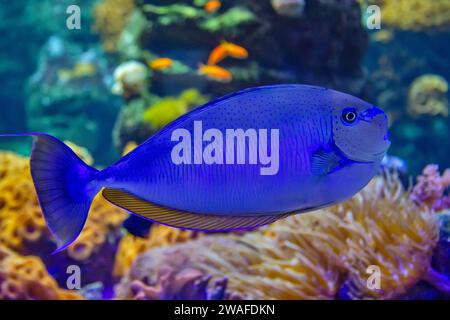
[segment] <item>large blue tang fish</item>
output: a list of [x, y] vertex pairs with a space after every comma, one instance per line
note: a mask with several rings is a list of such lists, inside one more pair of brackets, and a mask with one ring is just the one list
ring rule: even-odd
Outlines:
[[[221, 231], [253, 228], [273, 222], [288, 215], [314, 210], [346, 200], [365, 186], [379, 170], [380, 163], [389, 146], [387, 116], [381, 109], [350, 95], [323, 88], [303, 85], [275, 85], [248, 89], [213, 101], [186, 114], [168, 125], [113, 165], [103, 170], [99, 171], [83, 163], [70, 148], [54, 137], [41, 133], [28, 133], [35, 138], [30, 161], [32, 177], [47, 225], [58, 241], [58, 251], [63, 249], [75, 240], [83, 229], [93, 197], [103, 188], [102, 195], [112, 203], [144, 218], [174, 227], [210, 231]], [[244, 134], [244, 157], [239, 160], [239, 144], [233, 145], [234, 154], [224, 146], [223, 150], [210, 147], [214, 139], [224, 138], [215, 147], [232, 142], [226, 134], [229, 129], [241, 129]], [[182, 141], [186, 133], [192, 134], [192, 140]], [[255, 145], [254, 132], [259, 133], [259, 142]], [[208, 133], [209, 137], [201, 136], [199, 145], [196, 136]], [[204, 157], [209, 145], [210, 160]], [[269, 155], [274, 162], [269, 165], [267, 161]], [[261, 142], [267, 141], [266, 149]]]

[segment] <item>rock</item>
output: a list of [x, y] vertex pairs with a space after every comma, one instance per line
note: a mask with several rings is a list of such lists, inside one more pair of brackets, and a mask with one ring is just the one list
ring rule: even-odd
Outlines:
[[110, 133], [119, 109], [120, 98], [112, 96], [106, 79], [109, 72], [108, 64], [100, 50], [92, 49], [87, 50], [76, 44], [69, 43], [60, 38], [51, 37], [40, 51], [37, 71], [30, 77], [26, 90], [26, 109], [28, 130], [46, 132], [55, 136], [62, 140], [68, 140], [87, 148], [99, 163], [109, 163], [114, 153], [112, 146]]

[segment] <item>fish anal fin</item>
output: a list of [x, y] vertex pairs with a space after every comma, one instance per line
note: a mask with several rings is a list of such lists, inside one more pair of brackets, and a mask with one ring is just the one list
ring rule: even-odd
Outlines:
[[135, 196], [123, 190], [106, 188], [102, 193], [105, 198], [112, 203], [131, 212], [140, 216], [158, 223], [174, 227], [199, 231], [217, 231], [215, 232], [226, 231], [248, 229], [259, 227], [273, 222], [290, 214], [290, 213], [278, 215], [252, 216], [226, 216], [218, 215], [200, 214], [164, 207], [145, 200]]

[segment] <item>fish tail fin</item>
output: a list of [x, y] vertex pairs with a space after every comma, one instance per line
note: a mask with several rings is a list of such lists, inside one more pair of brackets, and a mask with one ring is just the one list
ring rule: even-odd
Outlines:
[[84, 227], [92, 200], [101, 188], [98, 182], [94, 177], [98, 171], [86, 164], [66, 145], [61, 141], [50, 135], [42, 133], [27, 133], [23, 134], [0, 135], [0, 137], [11, 136], [33, 136], [33, 146], [30, 158], [30, 167], [32, 177], [42, 211], [46, 222], [50, 230], [56, 238], [58, 246], [54, 253], [61, 251], [71, 244], [78, 236]]

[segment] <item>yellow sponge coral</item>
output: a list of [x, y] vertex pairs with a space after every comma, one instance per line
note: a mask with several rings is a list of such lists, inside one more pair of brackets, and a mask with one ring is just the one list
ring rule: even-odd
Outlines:
[[450, 0], [368, 0], [366, 4], [374, 4], [380, 6], [381, 10], [381, 18], [382, 24], [386, 24], [387, 26], [403, 30], [420, 31], [425, 29], [434, 28], [442, 29], [450, 27]]
[[116, 46], [123, 29], [125, 28], [132, 13], [135, 8], [135, 4], [134, 0], [103, 0], [94, 6], [94, 17], [95, 21], [94, 30], [100, 34], [105, 50], [109, 52], [113, 52], [116, 51]]
[[[28, 160], [11, 152], [0, 152], [0, 244], [4, 244], [11, 248], [17, 249], [21, 247], [24, 241], [31, 240], [37, 240], [41, 234], [41, 229], [45, 228], [45, 224], [42, 218], [29, 171], [29, 167]], [[16, 214], [21, 211], [20, 215]]]
[[187, 106], [184, 102], [177, 99], [170, 97], [162, 99], [149, 107], [144, 113], [144, 120], [155, 128], [161, 128], [170, 122], [187, 112]]
[[76, 292], [59, 288], [57, 283], [48, 273], [43, 263], [38, 257], [30, 256], [22, 256], [0, 245], [0, 300], [15, 300], [19, 299], [42, 300], [52, 300], [83, 299], [83, 297]]
[[143, 116], [145, 121], [151, 125], [154, 128], [158, 129], [164, 126], [193, 108], [201, 105], [207, 102], [208, 98], [200, 93], [197, 89], [187, 89], [180, 93], [179, 97], [166, 97], [161, 99], [146, 109]]
[[438, 75], [430, 74], [425, 74], [415, 79], [411, 85], [409, 90], [408, 103], [408, 112], [413, 115], [419, 115], [426, 114], [434, 116], [440, 114], [448, 117], [449, 109], [449, 103], [447, 98], [448, 84], [444, 78]]

